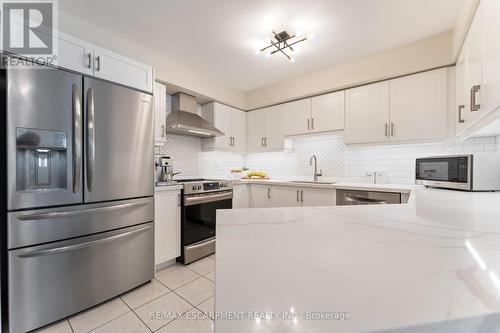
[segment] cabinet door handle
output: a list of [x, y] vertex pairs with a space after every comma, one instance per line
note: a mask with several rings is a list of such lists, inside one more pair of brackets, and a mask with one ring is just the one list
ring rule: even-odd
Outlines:
[[476, 85], [471, 88], [471, 110], [472, 112], [479, 111], [481, 106], [480, 104], [476, 104], [477, 102], [476, 97], [478, 92], [480, 91], [481, 87], [480, 85]]
[[314, 130], [314, 118], [311, 118], [311, 129]]
[[89, 52], [87, 55], [88, 61], [88, 66], [86, 66], [90, 69], [92, 65], [92, 53]]
[[264, 147], [264, 137], [261, 137], [261, 146]]
[[267, 137], [264, 137], [264, 146], [267, 147]]
[[233, 148], [235, 145], [235, 137], [233, 137]]
[[301, 192], [300, 195], [301, 193], [301, 197], [300, 201], [303, 202], [304, 202], [304, 195], [303, 190], [299, 191]]
[[465, 107], [465, 105], [459, 105], [458, 108], [458, 123], [464, 123], [465, 121], [462, 117], [462, 112]]
[[297, 190], [296, 198], [297, 202], [301, 201], [299, 199], [299, 192], [301, 191]]
[[389, 132], [389, 126], [386, 122], [385, 124], [385, 136], [388, 137], [389, 135], [388, 130]]
[[165, 137], [165, 125], [161, 125], [161, 136], [162, 138]]
[[100, 56], [97, 56], [96, 59], [96, 70], [99, 71], [101, 70], [101, 60]]
[[178, 194], [178, 207], [181, 207], [181, 194]]
[[391, 136], [394, 137], [395, 135], [395, 124], [393, 123], [391, 123]]
[[267, 192], [268, 199], [271, 199], [271, 189], [269, 186]]
[[309, 132], [310, 128], [310, 120], [308, 117], [307, 122], [307, 129]]

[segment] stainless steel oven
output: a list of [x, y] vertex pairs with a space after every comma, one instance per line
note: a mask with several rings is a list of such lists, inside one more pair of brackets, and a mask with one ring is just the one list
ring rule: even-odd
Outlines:
[[500, 154], [486, 152], [484, 153], [442, 156], [420, 158], [416, 159], [416, 183], [426, 186], [471, 191], [493, 191], [500, 190]]
[[220, 209], [232, 209], [232, 204], [233, 192], [231, 183], [226, 181], [197, 180], [187, 181], [181, 181], [184, 185], [181, 218], [181, 255], [178, 259], [179, 262], [187, 264], [211, 254], [215, 252], [216, 222], [216, 212]]

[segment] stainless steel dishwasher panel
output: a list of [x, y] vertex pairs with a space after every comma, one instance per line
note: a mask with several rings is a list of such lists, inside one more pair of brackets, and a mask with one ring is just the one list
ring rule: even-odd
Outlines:
[[401, 204], [401, 194], [392, 192], [367, 191], [351, 190], [337, 190], [337, 197], [336, 201], [338, 206], [347, 205], [365, 205], [388, 204]]
[[55, 243], [9, 251], [8, 255], [9, 277], [9, 316], [11, 333], [26, 332], [56, 321], [107, 300], [142, 284], [154, 278], [154, 223], [147, 223], [141, 225]]

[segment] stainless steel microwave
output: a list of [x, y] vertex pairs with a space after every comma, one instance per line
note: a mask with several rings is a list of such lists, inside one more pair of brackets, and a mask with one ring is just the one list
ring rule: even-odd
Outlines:
[[432, 187], [444, 188], [471, 191], [500, 191], [500, 154], [484, 152], [485, 153], [456, 155], [429, 157], [416, 159], [416, 184]]

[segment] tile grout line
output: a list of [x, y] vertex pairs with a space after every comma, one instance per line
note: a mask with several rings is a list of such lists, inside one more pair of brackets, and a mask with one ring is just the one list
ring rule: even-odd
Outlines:
[[[177, 293], [176, 294], [176, 290], [184, 286], [201, 278], [203, 278], [203, 276], [201, 276], [196, 279], [184, 285], [179, 287], [174, 290], [172, 290], [173, 293], [181, 298], [191, 305], [196, 309], [200, 311], [201, 313], [201, 311], [196, 305], [192, 303], [188, 300], [184, 298], [184, 297]], [[211, 296], [199, 303], [201, 304], [210, 298], [214, 296], [215, 295]], [[207, 280], [211, 281], [208, 279], [207, 279]]]
[[[111, 322], [128, 314], [128, 312], [127, 312], [123, 314], [118, 316], [94, 328], [89, 331], [84, 332], [86, 333], [90, 333], [93, 332], [97, 329], [102, 327]], [[113, 299], [109, 301], [111, 301], [117, 298], [119, 298], [121, 301], [121, 297], [119, 296], [118, 296]]]
[[[150, 332], [153, 332], [145, 322], [139, 317], [137, 313], [135, 313], [134, 309], [133, 309], [125, 302], [121, 296], [120, 295], [120, 299], [122, 299], [122, 300], [131, 311], [145, 326]], [[161, 296], [163, 296], [167, 294], [168, 294], [168, 292], [165, 294]], [[156, 297], [155, 299], [157, 299]]]

